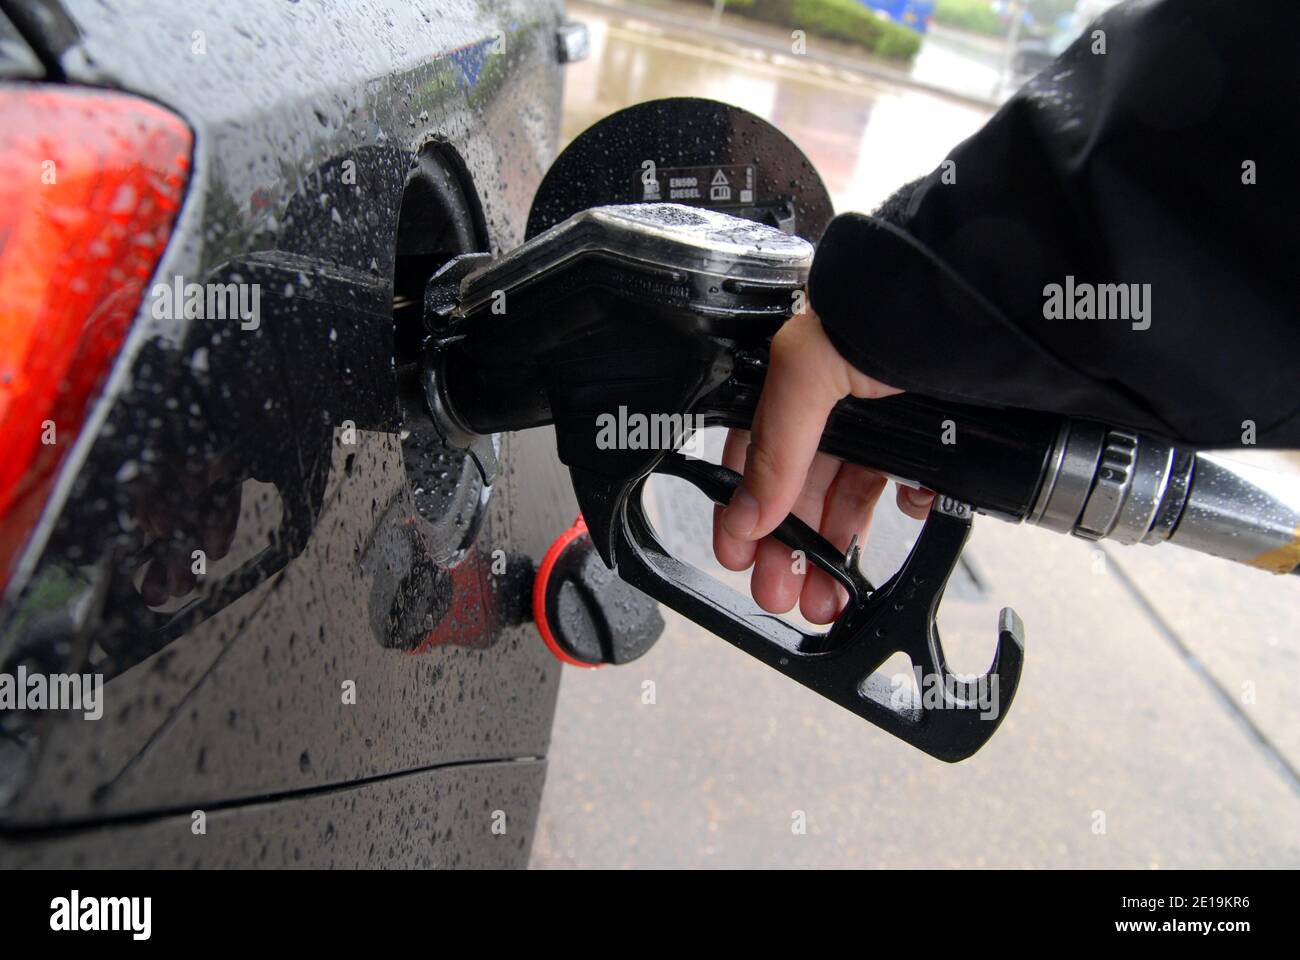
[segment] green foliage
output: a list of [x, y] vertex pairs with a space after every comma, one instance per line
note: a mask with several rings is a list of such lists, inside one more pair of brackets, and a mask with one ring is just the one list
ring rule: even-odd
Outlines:
[[891, 59], [910, 60], [920, 48], [921, 38], [919, 34], [880, 16], [855, 0], [787, 0], [790, 11], [788, 20], [778, 21], [794, 29], [803, 29], [809, 34], [856, 44], [877, 55]]
[[[727, 0], [726, 11], [796, 30], [804, 30], [809, 37], [818, 36], [855, 44], [876, 55], [893, 60], [910, 61], [920, 48], [921, 36], [915, 32], [880, 16], [856, 0]], [[710, 5], [712, 0], [696, 0]]]
[[875, 47], [876, 54], [884, 58], [911, 62], [919, 50], [922, 40], [921, 36], [914, 31], [892, 24], [885, 25], [889, 28], [881, 36]]
[[1007, 31], [1007, 27], [993, 9], [989, 0], [938, 0], [934, 14], [934, 21], [945, 26], [993, 36], [1003, 36]]
[[[795, 0], [755, 0], [750, 6], [752, 15], [769, 22], [786, 24], [790, 22], [794, 12]], [[735, 4], [728, 2], [727, 9], [736, 9]]]

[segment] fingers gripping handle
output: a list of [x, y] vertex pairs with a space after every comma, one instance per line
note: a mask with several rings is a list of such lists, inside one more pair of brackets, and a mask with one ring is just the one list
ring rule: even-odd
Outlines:
[[[1023, 663], [1023, 626], [1012, 609], [1001, 611], [997, 649], [990, 671], [974, 678], [955, 675], [947, 666], [934, 617], [944, 588], [971, 530], [971, 509], [964, 504], [940, 497], [903, 566], [888, 582], [874, 591], [857, 570], [855, 550], [846, 559], [814, 531], [790, 516], [776, 535], [846, 586], [851, 596], [847, 608], [828, 633], [807, 633], [757, 607], [752, 601], [672, 556], [659, 540], [645, 514], [642, 499], [644, 479], [627, 488], [589, 475], [574, 478], [583, 513], [591, 520], [593, 509], [605, 510], [612, 559], [621, 578], [778, 671], [925, 752], [952, 763], [974, 754], [996, 732], [1016, 692]], [[669, 454], [657, 470], [689, 481], [715, 501], [725, 503], [740, 477], [727, 469]], [[911, 658], [916, 686], [874, 672], [897, 651]]]

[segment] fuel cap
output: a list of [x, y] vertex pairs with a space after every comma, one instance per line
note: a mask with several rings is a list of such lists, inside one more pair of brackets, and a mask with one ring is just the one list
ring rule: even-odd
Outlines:
[[603, 564], [589, 534], [582, 516], [553, 542], [542, 560], [533, 585], [533, 615], [544, 644], [561, 662], [589, 668], [630, 662], [646, 653], [661, 634], [664, 624], [655, 601], [624, 582]]
[[602, 119], [575, 138], [558, 157], [544, 177], [533, 200], [525, 236], [530, 239], [585, 209], [612, 204], [673, 203], [705, 208], [766, 224], [816, 244], [833, 215], [832, 203], [820, 176], [801, 150], [777, 128], [755, 115], [732, 105], [702, 98], [666, 98], [632, 105]]

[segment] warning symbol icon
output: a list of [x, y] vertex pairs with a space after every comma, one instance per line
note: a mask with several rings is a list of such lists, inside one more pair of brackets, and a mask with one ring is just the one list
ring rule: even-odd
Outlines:
[[723, 171], [718, 169], [711, 181], [710, 194], [710, 200], [716, 202], [724, 202], [730, 200], [732, 191], [728, 181]]

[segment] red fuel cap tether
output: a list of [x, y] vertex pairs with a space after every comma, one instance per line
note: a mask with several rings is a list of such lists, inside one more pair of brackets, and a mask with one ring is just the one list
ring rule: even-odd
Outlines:
[[645, 653], [662, 632], [663, 624], [656, 602], [622, 581], [604, 565], [589, 534], [582, 515], [552, 543], [540, 563], [533, 585], [533, 614], [539, 632], [548, 649], [560, 662], [587, 668], [629, 662]]

